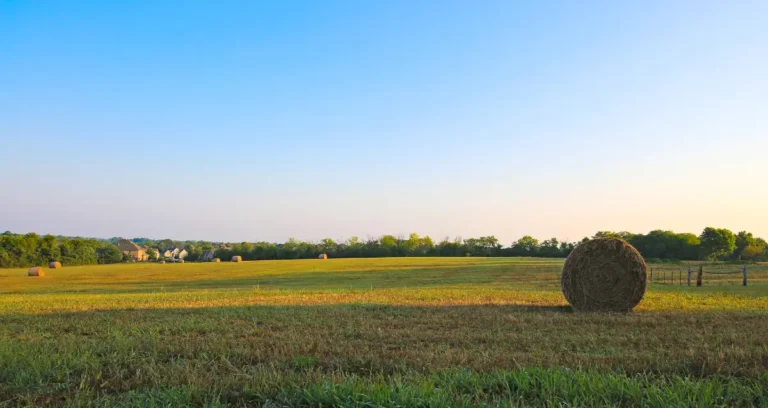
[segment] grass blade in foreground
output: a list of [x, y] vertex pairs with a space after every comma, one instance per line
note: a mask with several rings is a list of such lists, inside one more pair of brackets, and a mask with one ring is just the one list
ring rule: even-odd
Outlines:
[[768, 377], [753, 379], [738, 379], [718, 376], [706, 379], [696, 379], [674, 376], [627, 375], [563, 369], [523, 369], [515, 371], [500, 371], [481, 373], [459, 370], [452, 370], [428, 375], [410, 374], [387, 377], [383, 376], [362, 377], [355, 375], [287, 372], [283, 373], [263, 372], [238, 389], [219, 390], [191, 387], [179, 387], [167, 389], [136, 390], [116, 395], [97, 396], [86, 391], [76, 395], [74, 400], [66, 402], [70, 406], [84, 406], [91, 405], [120, 407], [207, 406], [227, 407], [244, 406], [294, 406], [395, 407], [410, 406], [429, 407], [530, 406], [708, 407], [717, 406], [737, 407], [768, 406]]

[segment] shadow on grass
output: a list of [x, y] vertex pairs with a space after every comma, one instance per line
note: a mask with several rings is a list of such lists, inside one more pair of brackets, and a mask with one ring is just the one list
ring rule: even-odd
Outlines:
[[[352, 312], [362, 314], [370, 313], [382, 315], [399, 316], [414, 314], [463, 314], [474, 310], [481, 313], [518, 314], [576, 314], [570, 305], [502, 304], [480, 304], [464, 305], [460, 304], [434, 305], [397, 305], [382, 303], [339, 303], [335, 304], [303, 305], [299, 304], [283, 304], [254, 305], [187, 307], [147, 307], [97, 308], [87, 310], [71, 311], [54, 311], [44, 314], [47, 318], [62, 319], [66, 320], [83, 318], [85, 316], [135, 314], [163, 315], [164, 317], [196, 315], [202, 316], [225, 315], [230, 314], [239, 315], [248, 314], [252, 312], [307, 313], [317, 314], [328, 313], [332, 315], [337, 312], [347, 313]], [[0, 314], [0, 322], [17, 319], [39, 319], [40, 314], [11, 313], [13, 314]], [[580, 313], [579, 316], [624, 315], [628, 313]]]

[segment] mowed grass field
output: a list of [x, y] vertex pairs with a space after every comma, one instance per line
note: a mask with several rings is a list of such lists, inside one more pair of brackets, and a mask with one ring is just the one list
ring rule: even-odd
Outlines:
[[[561, 260], [514, 258], [387, 258], [180, 264], [132, 264], [46, 269], [46, 278], [27, 277], [24, 269], [0, 270], [0, 406], [543, 406], [768, 406], [768, 265], [750, 266], [750, 286], [739, 286], [740, 276], [709, 281], [702, 288], [652, 283], [642, 303], [631, 314], [585, 314], [571, 312], [560, 291]], [[665, 265], [655, 269], [677, 270], [682, 267]]]

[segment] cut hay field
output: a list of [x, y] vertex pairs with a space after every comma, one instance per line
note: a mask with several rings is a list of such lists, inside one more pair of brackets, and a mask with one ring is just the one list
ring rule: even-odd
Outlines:
[[[631, 314], [574, 314], [559, 291], [562, 260], [513, 258], [388, 258], [245, 262], [241, 263], [131, 264], [46, 269], [46, 277], [28, 277], [22, 269], [0, 270], [0, 406], [541, 406], [768, 406], [768, 265], [752, 266], [747, 288], [719, 278], [701, 288], [651, 283], [644, 300]], [[658, 265], [655, 270], [678, 270], [681, 265]]]

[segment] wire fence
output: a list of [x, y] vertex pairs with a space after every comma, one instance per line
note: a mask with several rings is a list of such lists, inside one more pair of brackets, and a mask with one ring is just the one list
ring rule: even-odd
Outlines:
[[753, 264], [743, 265], [686, 263], [688, 264], [656, 265], [649, 266], [647, 280], [656, 284], [687, 286], [724, 285], [738, 285], [747, 286], [753, 284], [768, 284], [768, 264]]

